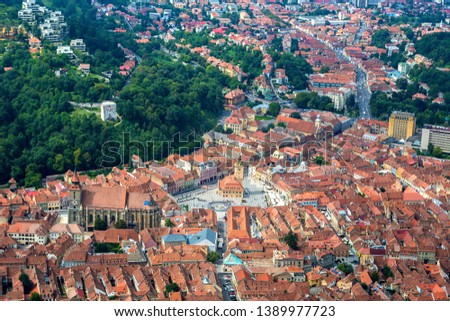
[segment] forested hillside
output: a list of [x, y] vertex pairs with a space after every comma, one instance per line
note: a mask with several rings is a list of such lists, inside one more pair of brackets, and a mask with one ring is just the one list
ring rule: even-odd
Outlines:
[[437, 66], [450, 66], [450, 32], [442, 32], [440, 33], [436, 33], [424, 35], [421, 39], [415, 43], [415, 48], [418, 53], [432, 59]]
[[[222, 87], [231, 81], [214, 68], [195, 67], [175, 60], [159, 51], [159, 42], [137, 45], [131, 36], [109, 33], [109, 28], [114, 27], [113, 22], [103, 22], [95, 19], [95, 13], [87, 0], [75, 1], [52, 0], [43, 2], [55, 9], [62, 9], [69, 24], [69, 39], [84, 38], [90, 54], [83, 57], [83, 62], [91, 63], [93, 72], [115, 71], [109, 83], [98, 77], [80, 75], [64, 55], [56, 55], [56, 47], [44, 42], [44, 51], [36, 57], [30, 55], [26, 41], [12, 42], [0, 45], [0, 185], [12, 177], [28, 186], [39, 186], [42, 177], [48, 174], [59, 173], [75, 167], [79, 170], [98, 168], [102, 158], [102, 145], [108, 141], [122, 141], [123, 133], [130, 133], [132, 140], [147, 141], [152, 140], [156, 146], [172, 137], [178, 131], [183, 135], [196, 131], [200, 133], [213, 127], [217, 116], [222, 107]], [[118, 96], [118, 113], [123, 118], [120, 124], [104, 122], [94, 113], [76, 111], [69, 101], [100, 102]], [[136, 71], [128, 86], [124, 87], [125, 79], [117, 74], [118, 68], [125, 60], [123, 53], [117, 46], [118, 42], [140, 54], [144, 61]], [[54, 71], [66, 67], [67, 75], [57, 77]], [[156, 157], [167, 156], [160, 150]], [[129, 162], [126, 154], [123, 162]]]

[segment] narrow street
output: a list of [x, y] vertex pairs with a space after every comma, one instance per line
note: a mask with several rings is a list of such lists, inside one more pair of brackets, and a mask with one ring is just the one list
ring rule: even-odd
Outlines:
[[[356, 82], [357, 88], [355, 100], [359, 108], [359, 118], [364, 119], [371, 119], [370, 110], [370, 103], [371, 93], [368, 86], [367, 81], [367, 73], [361, 68], [357, 64], [354, 60], [349, 57], [344, 55], [343, 49], [333, 47], [325, 42], [323, 40], [312, 34], [308, 34], [318, 40], [331, 49], [335, 52], [338, 59], [354, 65], [356, 74]], [[361, 20], [357, 33], [353, 42], [353, 46], [357, 44], [361, 41], [362, 35], [365, 31], [367, 27], [365, 22]]]
[[[370, 110], [370, 103], [371, 93], [368, 86], [367, 81], [367, 73], [361, 68], [355, 64], [356, 77], [357, 89], [357, 94], [356, 101], [359, 107], [360, 115], [360, 119], [371, 119]], [[361, 40], [362, 35], [365, 31], [367, 27], [365, 22], [361, 20], [359, 29], [355, 37], [354, 44], [358, 44]]]

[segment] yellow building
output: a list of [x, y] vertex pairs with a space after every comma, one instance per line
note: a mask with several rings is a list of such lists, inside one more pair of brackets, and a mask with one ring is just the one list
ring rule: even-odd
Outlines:
[[218, 185], [219, 189], [218, 190], [218, 194], [225, 198], [243, 198], [244, 194], [244, 189], [241, 183], [236, 177], [232, 176], [228, 176], [223, 179], [219, 181]]
[[234, 177], [242, 183], [242, 182], [244, 178], [244, 167], [241, 161], [237, 161], [234, 165]]
[[416, 119], [414, 115], [410, 113], [404, 112], [394, 111], [389, 118], [388, 135], [395, 138], [399, 140], [404, 139], [405, 140], [414, 135], [416, 130]]

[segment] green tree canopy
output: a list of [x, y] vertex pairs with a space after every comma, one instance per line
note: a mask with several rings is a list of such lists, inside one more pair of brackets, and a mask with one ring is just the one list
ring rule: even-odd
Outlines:
[[337, 269], [341, 271], [346, 275], [353, 273], [354, 270], [352, 265], [347, 263], [342, 263], [337, 266]]
[[297, 250], [299, 249], [298, 244], [298, 235], [290, 231], [288, 234], [281, 239], [284, 242], [293, 250]]
[[207, 258], [208, 261], [214, 263], [218, 260], [220, 259], [220, 255], [215, 251], [212, 251], [208, 253]]
[[269, 107], [267, 111], [267, 114], [275, 117], [278, 116], [279, 113], [281, 109], [281, 107], [279, 103], [278, 103], [273, 102], [269, 104]]
[[168, 218], [166, 219], [165, 219], [164, 223], [165, 227], [173, 227], [176, 225]]
[[173, 283], [173, 282], [166, 285], [164, 293], [165, 293], [166, 297], [172, 292], [180, 292], [180, 288], [177, 283]]
[[32, 301], [42, 301], [41, 297], [40, 297], [39, 293], [35, 292], [33, 292], [32, 294], [31, 292], [30, 299]]
[[289, 116], [292, 118], [298, 119], [302, 119], [300, 113], [296, 112], [294, 112]]
[[128, 227], [126, 222], [124, 221], [126, 220], [120, 219], [116, 222], [115, 227], [118, 229], [127, 229]]
[[97, 216], [94, 223], [94, 230], [106, 230], [108, 226], [107, 227], [107, 222], [98, 216]]
[[24, 272], [22, 272], [19, 277], [19, 279], [23, 286], [25, 295], [26, 294], [29, 294], [34, 287], [34, 285], [32, 281], [30, 279], [28, 275]]

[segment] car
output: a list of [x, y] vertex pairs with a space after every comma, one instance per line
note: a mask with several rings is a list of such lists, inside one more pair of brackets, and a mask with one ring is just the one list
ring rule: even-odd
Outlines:
[[230, 294], [230, 296], [235, 296], [235, 292], [233, 291], [231, 291]]

